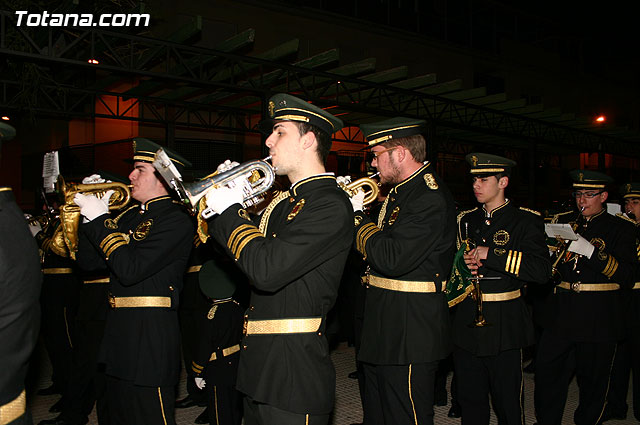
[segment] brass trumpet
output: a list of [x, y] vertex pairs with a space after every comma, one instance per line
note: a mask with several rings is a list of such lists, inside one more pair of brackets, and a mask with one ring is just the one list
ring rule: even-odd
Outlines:
[[63, 199], [64, 203], [60, 208], [60, 226], [57, 228], [53, 238], [51, 247], [52, 251], [59, 255], [75, 259], [78, 245], [78, 228], [81, 216], [80, 211], [80, 207], [74, 202], [74, 198], [77, 193], [88, 194], [99, 196], [103, 195], [107, 190], [114, 190], [114, 193], [109, 200], [109, 210], [119, 210], [126, 206], [131, 200], [131, 191], [129, 186], [122, 183], [116, 182], [92, 184], [82, 184], [66, 183], [61, 175], [60, 175], [56, 184], [56, 189], [59, 196]]
[[[571, 241], [566, 241], [558, 237], [558, 244], [556, 247], [556, 257], [552, 265], [552, 276], [559, 275], [557, 268], [560, 262], [565, 256], [568, 250]], [[584, 219], [582, 213], [586, 207], [582, 207], [578, 213], [575, 220], [571, 225], [574, 232], [577, 232], [577, 229]]]
[[363, 177], [347, 184], [339, 183], [339, 186], [347, 193], [349, 197], [353, 197], [356, 193], [360, 189], [364, 190], [365, 194], [363, 205], [368, 205], [377, 199], [379, 192], [379, 183], [372, 178], [379, 176], [379, 172], [368, 177]]

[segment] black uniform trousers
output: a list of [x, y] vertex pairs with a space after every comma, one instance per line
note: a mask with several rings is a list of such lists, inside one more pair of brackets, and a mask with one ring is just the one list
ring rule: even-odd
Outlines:
[[568, 387], [575, 372], [579, 389], [579, 403], [574, 415], [574, 423], [578, 425], [596, 425], [601, 418], [605, 405], [607, 395], [610, 373], [616, 350], [616, 342], [575, 342], [558, 336], [546, 329], [542, 334], [537, 353], [535, 383], [535, 404], [537, 420], [539, 425], [560, 425], [567, 397]]
[[65, 393], [66, 403], [63, 407], [62, 417], [71, 425], [84, 424], [91, 412], [95, 402], [99, 425], [109, 424], [105, 392], [106, 388], [106, 378], [104, 374], [104, 365], [97, 363], [98, 353], [104, 330], [104, 321], [96, 320], [92, 321], [78, 320], [76, 324], [76, 335], [73, 353], [73, 370], [71, 376], [70, 384]]
[[611, 376], [610, 388], [607, 400], [607, 410], [612, 414], [616, 416], [625, 416], [628, 410], [627, 397], [629, 386], [629, 379], [631, 374], [632, 380], [632, 390], [633, 414], [636, 420], [640, 421], [640, 327], [633, 327], [628, 331], [627, 338], [618, 344], [616, 355], [613, 366]]
[[287, 411], [263, 403], [259, 403], [247, 396], [244, 397], [244, 425], [328, 425], [331, 414], [316, 415], [304, 414], [300, 414]]
[[242, 395], [235, 389], [235, 385], [211, 385], [207, 383], [205, 387], [205, 392], [207, 396], [208, 419], [210, 424], [223, 425], [240, 425], [242, 420]]
[[468, 351], [456, 346], [453, 355], [455, 366], [455, 372], [458, 378], [457, 385], [457, 400], [461, 408], [463, 425], [487, 425], [490, 421], [490, 398], [499, 423], [505, 425], [524, 424], [523, 398], [522, 359], [522, 349], [505, 350], [495, 355], [485, 356], [477, 356]]
[[433, 424], [434, 410], [433, 412], [435, 374], [438, 367], [438, 361], [404, 365], [375, 365], [364, 362], [365, 389], [364, 410], [365, 414], [364, 425], [414, 425]]
[[66, 274], [44, 274], [41, 297], [41, 331], [44, 343], [52, 365], [52, 381], [54, 386], [64, 395], [70, 381], [72, 370], [72, 354], [73, 346], [72, 342], [77, 304], [77, 295], [78, 285], [72, 273]]
[[159, 387], [151, 387], [135, 385], [130, 381], [121, 380], [112, 376], [107, 376], [107, 400], [109, 412], [109, 420], [111, 425], [175, 425], [175, 411], [174, 407], [175, 389], [174, 385]]
[[192, 361], [194, 360], [201, 333], [200, 322], [200, 318], [206, 314], [210, 307], [205, 297], [200, 290], [197, 272], [187, 272], [184, 278], [184, 284], [178, 309], [178, 313], [181, 335], [181, 345], [185, 369], [187, 374], [187, 383], [186, 387], [188, 395], [197, 403], [204, 403], [205, 396], [205, 392], [197, 388], [194, 381], [195, 374], [192, 370]]

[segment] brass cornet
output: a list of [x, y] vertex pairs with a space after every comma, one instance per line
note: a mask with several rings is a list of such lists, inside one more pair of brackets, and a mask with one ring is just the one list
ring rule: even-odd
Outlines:
[[[182, 177], [175, 167], [166, 153], [162, 148], [156, 152], [153, 165], [171, 188], [175, 190], [181, 201], [195, 214], [200, 200], [212, 189], [235, 184], [245, 184], [243, 206], [247, 207], [258, 203], [262, 200], [261, 195], [269, 189], [275, 180], [275, 168], [268, 162], [271, 158], [270, 156], [262, 160], [248, 161], [221, 173], [216, 172], [198, 181], [191, 183], [183, 183]], [[206, 220], [215, 214], [208, 208], [204, 208], [201, 214]]]
[[70, 257], [75, 260], [78, 243], [78, 228], [80, 220], [80, 207], [74, 202], [74, 198], [77, 193], [88, 194], [99, 196], [103, 195], [107, 190], [114, 190], [114, 193], [109, 200], [109, 210], [117, 210], [121, 209], [127, 205], [131, 199], [131, 192], [129, 186], [122, 183], [116, 182], [92, 184], [82, 184], [66, 183], [60, 174], [56, 186], [57, 193], [63, 198], [64, 203], [60, 208], [60, 226], [57, 228], [53, 238], [51, 248], [56, 254]]
[[364, 190], [365, 194], [363, 205], [368, 205], [377, 199], [379, 192], [379, 183], [372, 178], [377, 177], [379, 173], [373, 175], [368, 177], [363, 177], [347, 184], [339, 183], [339, 186], [347, 193], [349, 197], [353, 197], [359, 189]]

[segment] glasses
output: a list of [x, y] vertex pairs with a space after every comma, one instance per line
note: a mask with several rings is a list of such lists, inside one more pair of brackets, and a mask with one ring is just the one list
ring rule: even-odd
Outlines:
[[386, 152], [388, 152], [398, 148], [400, 146], [396, 146], [391, 148], [390, 148], [382, 150], [383, 151], [374, 152], [372, 151], [368, 152], [367, 157], [369, 161], [373, 161], [373, 160], [378, 158], [381, 155]]
[[593, 198], [602, 193], [604, 193], [602, 191], [598, 191], [596, 192], [573, 192], [572, 195], [575, 198], [579, 198], [583, 197], [589, 199]]

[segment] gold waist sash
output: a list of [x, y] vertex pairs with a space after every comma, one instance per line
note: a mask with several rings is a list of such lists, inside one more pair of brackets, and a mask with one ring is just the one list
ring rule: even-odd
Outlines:
[[154, 307], [171, 308], [171, 297], [151, 296], [123, 297], [119, 297], [109, 296], [109, 303], [111, 308], [126, 308], [149, 307]]
[[[226, 357], [239, 351], [240, 351], [240, 346], [241, 345], [237, 344], [230, 347], [222, 349], [222, 356], [220, 357]], [[213, 361], [217, 360], [217, 353], [213, 352], [210, 357], [209, 361]]]
[[576, 292], [589, 291], [612, 291], [620, 289], [620, 285], [616, 283], [584, 283], [576, 282], [572, 283], [563, 281], [556, 286], [558, 287]]
[[483, 293], [482, 298], [483, 302], [495, 302], [512, 300], [520, 297], [521, 293], [520, 289], [512, 291], [499, 293]]
[[0, 406], [0, 425], [5, 425], [10, 423], [14, 421], [20, 417], [25, 414], [26, 408], [26, 393], [24, 389], [15, 399], [5, 404]]
[[318, 317], [316, 318], [279, 319], [263, 320], [245, 320], [243, 335], [276, 334], [307, 333], [313, 333], [318, 331], [322, 321], [322, 317]]
[[[444, 288], [445, 282], [419, 281], [404, 281], [392, 279], [389, 279], [373, 275], [368, 275], [368, 281], [369, 285], [379, 288], [393, 291], [419, 293], [429, 293], [442, 292]], [[440, 287], [440, 291], [437, 291], [438, 284]]]
[[110, 282], [110, 278], [98, 278], [100, 279], [84, 280], [83, 283], [86, 284], [105, 283], [109, 283]]
[[46, 268], [42, 270], [43, 274], [69, 274], [73, 273], [73, 272], [72, 268]]
[[186, 273], [190, 273], [199, 272], [202, 266], [203, 265], [194, 265], [196, 266], [191, 266], [187, 269]]

